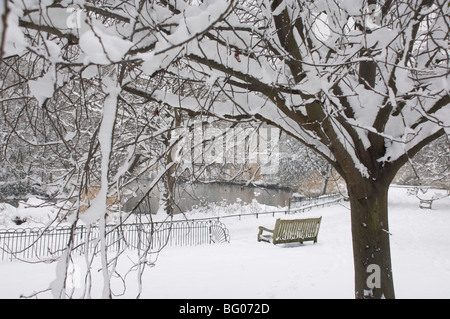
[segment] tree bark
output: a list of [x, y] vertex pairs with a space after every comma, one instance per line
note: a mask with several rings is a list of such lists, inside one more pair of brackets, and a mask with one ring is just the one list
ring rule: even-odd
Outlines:
[[[388, 222], [388, 193], [389, 183], [365, 180], [352, 184], [348, 184], [348, 190], [351, 208], [351, 215], [353, 246], [355, 278], [355, 297], [358, 299], [373, 299], [387, 298], [391, 299], [395, 298], [392, 272], [390, 249], [390, 237]], [[361, 198], [361, 188], [364, 188], [365, 197]]]
[[327, 191], [328, 183], [330, 179], [331, 175], [331, 165], [327, 163], [326, 170], [322, 176], [322, 183], [320, 193], [321, 195], [325, 195]]
[[[175, 176], [178, 164], [176, 164], [169, 168], [163, 179], [164, 187], [163, 194], [162, 198], [165, 203], [166, 212], [168, 216], [173, 216], [175, 205], [175, 194], [176, 178]], [[171, 125], [173, 129], [180, 127], [181, 123], [181, 117], [178, 110], [175, 109], [173, 114], [174, 118]], [[176, 148], [173, 148], [168, 151], [166, 158], [166, 165], [168, 166], [173, 163], [176, 159], [173, 158], [174, 152]], [[171, 143], [172, 133], [173, 132], [169, 131], [166, 138], [164, 143], [168, 149]]]

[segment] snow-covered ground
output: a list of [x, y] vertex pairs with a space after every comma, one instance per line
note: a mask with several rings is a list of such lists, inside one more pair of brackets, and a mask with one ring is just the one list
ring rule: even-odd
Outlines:
[[[353, 298], [353, 264], [350, 225], [350, 214], [347, 201], [337, 205], [314, 209], [305, 213], [289, 215], [269, 215], [222, 219], [230, 231], [231, 243], [185, 247], [167, 247], [158, 256], [154, 256], [155, 266], [146, 268], [142, 278], [141, 298], [252, 298]], [[390, 188], [390, 227], [393, 271], [397, 298], [450, 298], [450, 197], [435, 201], [432, 210], [419, 208], [419, 200], [414, 196], [408, 196], [405, 188]], [[22, 295], [28, 296], [48, 288], [55, 275], [56, 264], [14, 262], [0, 262], [0, 298], [18, 298]], [[256, 241], [258, 226], [273, 227], [277, 218], [303, 218], [323, 216], [317, 244], [309, 242], [302, 245], [274, 245]], [[137, 258], [132, 251], [120, 257], [117, 269], [121, 276], [112, 278], [112, 289], [116, 297], [134, 298], [139, 294], [138, 273], [131, 267]], [[94, 262], [92, 298], [101, 296], [103, 280], [99, 260]], [[74, 259], [76, 273], [83, 273], [85, 262], [83, 256]], [[79, 287], [81, 275], [75, 278], [75, 298], [83, 291]], [[187, 214], [192, 218], [211, 216], [198, 211]], [[254, 210], [257, 205], [253, 204], [240, 209]], [[38, 297], [52, 297], [48, 290]], [[221, 214], [217, 206], [213, 214]], [[225, 213], [235, 210], [227, 208]]]

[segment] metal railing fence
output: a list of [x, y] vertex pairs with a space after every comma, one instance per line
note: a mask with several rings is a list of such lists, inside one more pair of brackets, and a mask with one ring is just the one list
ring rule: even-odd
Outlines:
[[342, 200], [343, 196], [341, 194], [335, 193], [337, 194], [329, 194], [316, 196], [306, 197], [294, 197], [289, 200], [289, 209], [294, 210], [298, 208], [309, 205], [318, 205], [322, 203], [329, 202], [337, 200]]
[[[225, 225], [216, 220], [197, 221], [193, 220], [184, 220], [182, 221], [160, 222], [140, 224], [107, 225], [105, 240], [108, 251], [117, 251], [121, 249], [132, 249], [152, 252], [157, 251], [166, 246], [185, 246], [229, 242], [229, 232]], [[9, 229], [0, 231], [0, 260], [10, 260], [17, 259], [28, 260], [57, 258], [67, 249], [72, 239], [72, 251], [79, 254], [90, 253], [98, 253], [100, 249], [100, 240], [101, 236], [99, 227], [94, 225], [89, 227], [84, 226], [70, 227], [24, 228]]]
[[[229, 231], [220, 219], [246, 216], [273, 215], [281, 213], [288, 214], [306, 211], [316, 207], [327, 206], [338, 203], [343, 200], [343, 196], [339, 194], [331, 194], [319, 196], [291, 199], [287, 209], [253, 213], [232, 214], [207, 218], [164, 222], [111, 225], [106, 225], [106, 244], [108, 251], [117, 251], [124, 248], [146, 251], [157, 251], [166, 246], [182, 246], [229, 242]], [[100, 231], [98, 226], [78, 226], [73, 231], [72, 227], [20, 228], [0, 230], [0, 260], [22, 259], [26, 260], [55, 258], [61, 255], [67, 248], [70, 240], [73, 239], [73, 250], [79, 254], [100, 252]]]
[[311, 210], [312, 208], [316, 208], [328, 206], [339, 203], [344, 200], [343, 196], [339, 194], [331, 194], [329, 195], [324, 195], [311, 197], [307, 197], [300, 200], [294, 199], [290, 199], [289, 206], [284, 209], [269, 211], [246, 213], [230, 214], [212, 217], [203, 218], [195, 219], [190, 219], [193, 220], [200, 221], [215, 220], [219, 221], [223, 219], [230, 218], [240, 218], [248, 216], [253, 216], [257, 218], [262, 215], [270, 215], [274, 216], [277, 214], [284, 214], [286, 215], [296, 213], [300, 213]]

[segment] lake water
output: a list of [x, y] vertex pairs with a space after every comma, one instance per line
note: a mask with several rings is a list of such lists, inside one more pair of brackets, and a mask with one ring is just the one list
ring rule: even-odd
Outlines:
[[[238, 202], [245, 203], [251, 203], [255, 198], [259, 203], [274, 206], [279, 206], [283, 207], [289, 205], [289, 200], [292, 195], [292, 191], [288, 189], [275, 187], [243, 186], [235, 184], [213, 182], [215, 183], [197, 183], [193, 184], [187, 183], [181, 183], [177, 185], [175, 195], [175, 203], [176, 201], [175, 213], [184, 212], [190, 210], [195, 206], [205, 205], [209, 203], [214, 203], [219, 204], [225, 201], [227, 203], [234, 203]], [[159, 191], [153, 190], [145, 202], [140, 205], [139, 213], [156, 213], [159, 206]], [[126, 211], [131, 210], [146, 192], [148, 188], [145, 182], [141, 182], [141, 190], [136, 194], [137, 196], [127, 201], [123, 208]]]
[[[246, 186], [228, 183], [213, 182], [211, 183], [179, 183], [176, 188], [175, 198], [176, 206], [173, 213], [179, 213], [191, 210], [195, 206], [207, 205], [209, 203], [213, 203], [220, 204], [224, 202], [230, 204], [238, 202], [244, 204], [248, 204], [255, 200], [262, 204], [283, 207], [289, 205], [289, 200], [292, 195], [292, 191], [286, 188], [278, 188], [274, 186], [266, 187], [250, 185]], [[159, 206], [159, 201], [160, 195], [158, 189], [156, 188], [150, 192], [150, 196], [146, 197], [142, 204], [140, 204], [137, 212], [144, 213], [157, 213]], [[136, 192], [135, 196], [129, 199], [122, 208], [125, 211], [131, 211], [147, 192], [152, 180], [144, 181], [139, 181], [139, 188]], [[27, 201], [27, 199], [12, 199], [5, 202], [17, 207], [20, 201]]]

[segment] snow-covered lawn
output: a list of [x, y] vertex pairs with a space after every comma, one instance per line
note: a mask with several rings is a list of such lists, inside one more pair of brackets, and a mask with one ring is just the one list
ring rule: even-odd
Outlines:
[[[222, 219], [230, 231], [231, 243], [185, 247], [167, 247], [158, 256], [154, 267], [146, 268], [142, 280], [141, 298], [286, 298], [353, 298], [353, 265], [349, 210], [347, 201], [341, 204], [312, 210], [301, 214], [249, 217]], [[434, 202], [432, 210], [420, 209], [418, 199], [414, 196], [408, 196], [405, 188], [390, 188], [390, 225], [392, 257], [396, 294], [397, 298], [450, 298], [450, 197]], [[29, 296], [35, 292], [47, 289], [54, 277], [56, 264], [14, 262], [0, 262], [0, 298], [17, 298], [22, 295]], [[317, 244], [310, 242], [300, 245], [274, 245], [256, 241], [258, 226], [273, 227], [277, 218], [303, 218], [323, 216]], [[117, 268], [122, 278], [112, 278], [112, 288], [117, 297], [135, 298], [139, 290], [136, 271], [130, 270], [137, 257], [132, 251], [121, 257]], [[102, 288], [102, 275], [99, 260], [94, 262], [92, 298], [100, 297]], [[84, 258], [78, 256], [75, 260], [76, 270], [82, 273], [85, 266]], [[188, 214], [193, 218], [205, 217], [204, 212]], [[52, 297], [49, 290], [38, 297]], [[75, 288], [74, 298], [81, 293], [81, 288]]]

